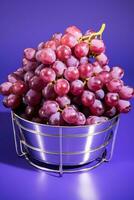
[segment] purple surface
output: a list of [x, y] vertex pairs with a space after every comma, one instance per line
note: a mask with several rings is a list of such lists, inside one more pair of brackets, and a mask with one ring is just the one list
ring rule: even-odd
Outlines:
[[[4, 81], [7, 75], [21, 65], [21, 61], [23, 49], [27, 47], [34, 47], [41, 41], [49, 38], [51, 34], [57, 31], [63, 31], [69, 24], [75, 24], [85, 30], [89, 27], [93, 27], [96, 31], [104, 21], [108, 25], [103, 36], [107, 46], [107, 53], [109, 57], [111, 66], [116, 65], [121, 65], [126, 71], [124, 80], [130, 85], [134, 85], [134, 72], [133, 63], [134, 41], [132, 37], [134, 30], [133, 22], [134, 16], [133, 10], [134, 6], [134, 2], [130, 0], [126, 1], [103, 1], [65, 1], [27, 1], [22, 1], [12, 0], [14, 1], [0, 0], [0, 61], [1, 65], [0, 70], [0, 82]], [[0, 104], [0, 154], [0, 200], [7, 200], [11, 199], [40, 200], [44, 199], [51, 200], [55, 199], [80, 200], [106, 200], [127, 199], [134, 200], [134, 192], [133, 188], [134, 182], [134, 147], [133, 143], [134, 139], [133, 127], [134, 109], [126, 116], [122, 116], [117, 137], [114, 156], [111, 162], [103, 165], [93, 171], [85, 173], [64, 175], [62, 179], [52, 175], [36, 170], [27, 164], [25, 160], [17, 157], [14, 149], [13, 136], [9, 114], [5, 111], [8, 111]]]

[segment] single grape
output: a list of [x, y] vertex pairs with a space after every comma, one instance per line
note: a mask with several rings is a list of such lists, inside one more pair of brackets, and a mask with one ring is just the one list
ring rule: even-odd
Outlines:
[[76, 56], [76, 57], [80, 59], [80, 58], [88, 55], [89, 53], [89, 47], [88, 43], [85, 42], [81, 42], [77, 44], [74, 48], [74, 52]]
[[125, 100], [119, 100], [117, 106], [116, 107], [120, 113], [126, 113], [130, 111], [131, 109], [131, 105], [129, 101]]
[[134, 95], [134, 88], [132, 88], [128, 86], [122, 86], [120, 90], [119, 89], [119, 94], [120, 98], [125, 99], [123, 100], [128, 100], [132, 98]]
[[113, 67], [110, 72], [111, 77], [114, 79], [122, 79], [124, 75], [124, 71], [121, 67], [115, 66], [117, 67]]
[[92, 71], [93, 67], [92, 65], [88, 63], [89, 64], [82, 64], [78, 67], [80, 76], [80, 78], [85, 79], [91, 77], [93, 73]]
[[89, 125], [98, 124], [103, 123], [109, 120], [108, 119], [107, 117], [100, 116], [102, 117], [94, 116], [89, 116], [86, 121], [86, 124]]
[[49, 48], [45, 48], [41, 50], [39, 50], [37, 51], [36, 56], [36, 60], [44, 64], [50, 64], [54, 63], [56, 59], [56, 55], [53, 49]]
[[30, 80], [29, 82], [29, 86], [32, 90], [33, 89], [37, 91], [41, 91], [42, 90], [44, 86], [43, 82], [41, 78], [37, 76], [33, 76]]
[[92, 39], [90, 43], [90, 47], [89, 48], [92, 54], [100, 54], [104, 52], [105, 52], [105, 46], [102, 40], [98, 39]]
[[105, 113], [106, 116], [111, 117], [115, 116], [117, 112], [116, 107], [110, 107]]
[[106, 66], [103, 66], [103, 71], [105, 71], [110, 72], [110, 67], [108, 65], [104, 65]]
[[28, 48], [24, 50], [24, 56], [27, 60], [31, 60], [31, 61], [35, 60], [35, 58], [36, 50], [32, 48]]
[[28, 118], [32, 118], [36, 113], [35, 108], [31, 106], [27, 106], [25, 109], [25, 113]]
[[12, 83], [8, 82], [5, 82], [1, 84], [0, 87], [0, 94], [5, 95], [9, 95], [11, 92]]
[[54, 90], [54, 84], [50, 83], [49, 83], [45, 86], [47, 87], [44, 87], [43, 91], [42, 89], [42, 94], [45, 99], [47, 99], [52, 100], [56, 98], [56, 94]]
[[121, 88], [123, 85], [123, 81], [119, 79], [113, 79], [106, 84], [107, 88], [110, 92], [119, 92]]
[[14, 83], [19, 80], [21, 80], [19, 76], [17, 74], [13, 73], [12, 73], [8, 75], [8, 80], [10, 83]]
[[76, 110], [72, 107], [69, 106], [65, 108], [64, 109], [62, 112], [62, 116], [65, 121], [70, 124], [76, 124], [77, 120], [77, 115], [78, 115]]
[[55, 112], [57, 113], [52, 114], [49, 119], [49, 123], [52, 125], [63, 125], [63, 121], [62, 116], [60, 112]]
[[70, 88], [69, 82], [67, 80], [63, 79], [58, 79], [55, 84], [54, 87], [55, 92], [60, 96], [64, 96], [65, 95], [69, 92]]
[[45, 68], [45, 65], [44, 64], [40, 64], [35, 70], [35, 75], [39, 76], [41, 71], [41, 70]]
[[108, 60], [107, 56], [103, 53], [102, 53], [98, 55], [97, 54], [96, 59], [101, 66], [107, 65], [108, 64]]
[[71, 48], [73, 48], [78, 42], [76, 38], [76, 37], [69, 33], [66, 33], [66, 34], [62, 36], [61, 40], [61, 44], [64, 45], [66, 45], [70, 47]]
[[50, 68], [46, 67], [47, 68], [42, 69], [40, 73], [40, 78], [46, 83], [48, 83], [54, 81], [56, 79], [56, 75], [54, 70]]
[[86, 119], [85, 115], [81, 112], [78, 112], [77, 115], [76, 125], [84, 125], [86, 123]]
[[105, 93], [103, 89], [99, 89], [101, 90], [97, 90], [95, 93], [95, 97], [100, 100], [104, 98], [105, 97]]
[[68, 67], [64, 72], [64, 77], [69, 81], [73, 81], [79, 78], [79, 70], [75, 67]]
[[47, 41], [44, 45], [44, 48], [50, 48], [55, 51], [57, 46], [56, 43], [57, 42], [53, 40], [49, 40], [51, 41]]
[[84, 83], [80, 80], [73, 80], [75, 81], [71, 82], [71, 90], [70, 90], [73, 95], [81, 95], [84, 89]]
[[56, 46], [58, 46], [62, 43], [61, 42], [62, 33], [55, 33], [52, 37], [52, 41], [53, 39], [56, 43]]
[[83, 95], [82, 93], [81, 100], [83, 105], [88, 107], [92, 105], [93, 104], [95, 100], [95, 96], [94, 93], [87, 90], [84, 90]]
[[23, 68], [21, 67], [17, 69], [18, 70], [13, 73], [20, 77], [20, 79], [24, 79], [25, 72]]
[[46, 113], [46, 110], [43, 109], [43, 107], [41, 107], [38, 112], [39, 117], [42, 119], [44, 120], [42, 121], [47, 121], [49, 117]]
[[106, 71], [104, 71], [100, 72], [97, 76], [102, 82], [102, 83], [106, 84], [107, 83], [112, 79], [110, 73]]
[[88, 64], [89, 60], [88, 57], [84, 56], [85, 57], [81, 57], [80, 60], [80, 65], [83, 64]]
[[84, 35], [88, 35], [89, 36], [93, 33], [95, 33], [95, 31], [89, 28], [85, 33]]
[[95, 76], [93, 77], [92, 77], [88, 80], [87, 84], [88, 88], [92, 91], [96, 91], [100, 89], [102, 89], [103, 85], [102, 81], [100, 80], [101, 79]]
[[28, 84], [30, 80], [34, 75], [34, 72], [33, 71], [29, 71], [25, 73], [24, 78], [25, 83], [27, 83]]
[[45, 112], [46, 116], [48, 117], [53, 114], [57, 112], [59, 110], [59, 106], [57, 102], [56, 101], [48, 100], [46, 101], [45, 101], [42, 108]]
[[44, 44], [46, 44], [44, 42], [40, 42], [37, 47], [38, 50], [40, 50], [44, 48]]
[[65, 61], [70, 58], [72, 53], [70, 47], [69, 47], [66, 45], [61, 45], [57, 47], [56, 54], [58, 59], [62, 61]]
[[99, 63], [98, 62], [94, 62], [93, 65], [93, 71], [92, 69], [93, 73], [93, 74], [97, 75], [98, 74], [103, 71], [103, 70]]
[[32, 71], [36, 69], [38, 65], [38, 63], [36, 62], [30, 61], [25, 58], [24, 57], [22, 62], [23, 66], [23, 69], [25, 72], [30, 71]]
[[93, 115], [95, 115], [99, 116], [103, 114], [105, 110], [104, 111], [104, 106], [101, 101], [96, 99], [92, 105], [90, 106], [90, 110]]
[[75, 26], [71, 26], [69, 27], [64, 31], [67, 33], [69, 33], [73, 35], [73, 37], [74, 35], [76, 39], [79, 39], [82, 35], [81, 31]]
[[106, 104], [110, 106], [111, 107], [116, 106], [118, 103], [119, 97], [118, 93], [112, 93], [110, 92], [106, 94], [105, 99]]
[[25, 103], [31, 106], [35, 106], [39, 104], [41, 100], [41, 94], [38, 92], [32, 89], [30, 89], [26, 94], [24, 98]]
[[14, 94], [10, 94], [10, 95], [5, 97], [3, 101], [4, 106], [8, 108], [15, 109], [19, 107], [21, 103], [21, 99], [20, 96]]
[[13, 84], [11, 89], [13, 94], [20, 95], [24, 95], [26, 92], [28, 88], [27, 87], [27, 86], [24, 81], [19, 80], [14, 83]]
[[58, 97], [57, 96], [56, 100], [58, 103], [61, 109], [62, 108], [63, 108], [67, 106], [68, 105], [70, 105], [71, 101], [69, 97], [65, 95], [66, 96]]
[[67, 67], [78, 67], [79, 63], [78, 59], [73, 56], [69, 56], [71, 57], [66, 60]]
[[55, 72], [57, 77], [61, 77], [63, 74], [65, 69], [67, 68], [65, 64], [62, 62], [58, 60], [57, 61], [56, 60], [52, 66], [52, 68]]

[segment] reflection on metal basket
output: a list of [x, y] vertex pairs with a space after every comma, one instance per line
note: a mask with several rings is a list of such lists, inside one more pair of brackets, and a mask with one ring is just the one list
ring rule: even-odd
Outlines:
[[[12, 118], [14, 134], [15, 143], [17, 154], [21, 156], [24, 155], [29, 161], [33, 165], [38, 168], [50, 171], [59, 172], [71, 172], [87, 170], [91, 169], [97, 166], [102, 162], [110, 160], [113, 153], [114, 144], [119, 121], [119, 117], [118, 115], [114, 117], [108, 121], [100, 124], [95, 125], [79, 126], [55, 126], [40, 124], [26, 120], [20, 117], [16, 114], [12, 112]], [[58, 166], [54, 169], [49, 166], [49, 165]], [[84, 166], [84, 167], [78, 169], [78, 166]], [[77, 169], [74, 169], [74, 166], [77, 166]], [[88, 163], [88, 167], [84, 164]]]

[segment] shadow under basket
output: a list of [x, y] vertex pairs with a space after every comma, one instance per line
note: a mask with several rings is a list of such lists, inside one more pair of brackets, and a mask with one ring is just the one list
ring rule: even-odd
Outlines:
[[75, 126], [54, 126], [42, 124], [37, 123], [29, 121], [20, 117], [15, 112], [11, 112], [12, 121], [16, 151], [19, 156], [24, 156], [28, 160], [30, 164], [39, 169], [51, 172], [59, 172], [62, 176], [63, 172], [70, 173], [90, 170], [98, 166], [102, 163], [106, 161], [110, 161], [112, 157], [119, 121], [119, 115], [118, 115], [107, 121], [103, 123], [95, 125]]

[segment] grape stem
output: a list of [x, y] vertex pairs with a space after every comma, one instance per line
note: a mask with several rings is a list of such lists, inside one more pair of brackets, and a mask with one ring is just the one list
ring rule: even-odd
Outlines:
[[101, 38], [99, 39], [102, 39], [102, 35], [105, 29], [106, 25], [106, 24], [103, 23], [99, 31], [98, 32], [94, 32], [89, 35], [83, 36], [79, 39], [79, 42], [83, 41], [89, 43], [90, 44], [91, 39], [92, 39], [98, 36]]

